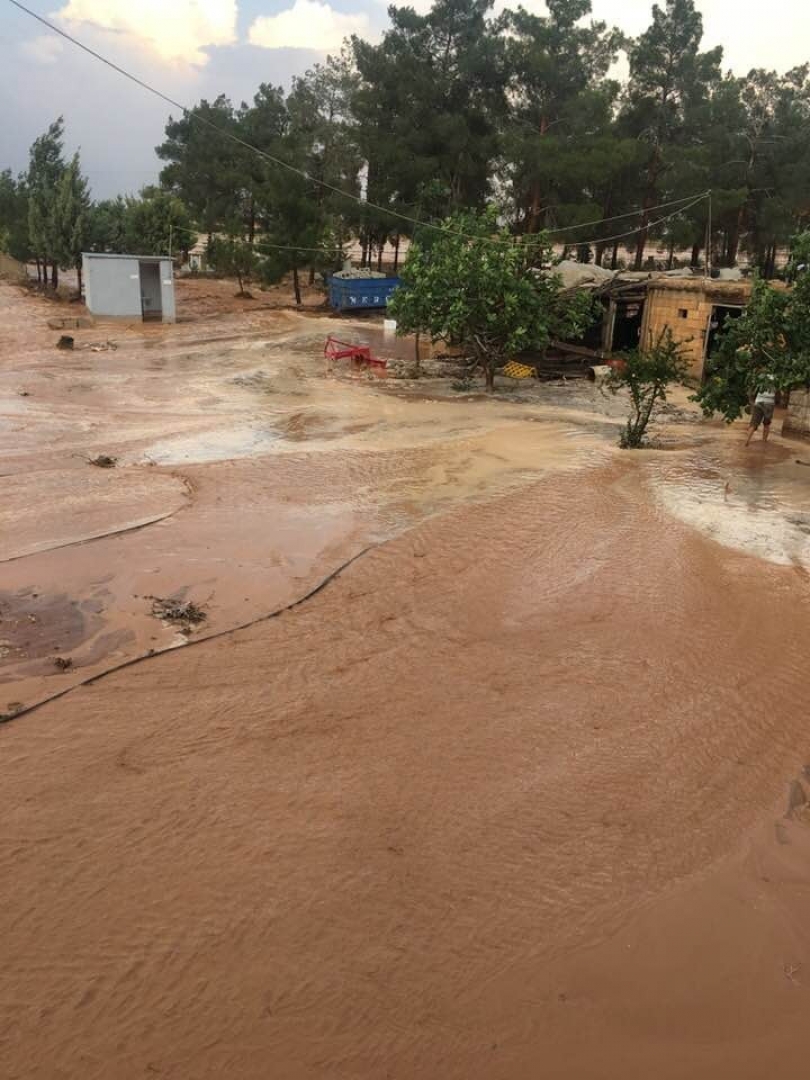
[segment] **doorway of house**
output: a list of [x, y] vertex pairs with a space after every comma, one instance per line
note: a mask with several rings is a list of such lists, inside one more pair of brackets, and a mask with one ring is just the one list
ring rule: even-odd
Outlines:
[[645, 301], [634, 297], [626, 299], [617, 299], [614, 303], [609, 332], [610, 337], [607, 346], [608, 353], [629, 351], [638, 348], [641, 343], [641, 332], [644, 314]]
[[140, 277], [142, 316], [144, 320], [162, 320], [161, 277], [159, 262], [140, 262]]
[[720, 339], [729, 321], [738, 318], [743, 314], [744, 309], [742, 306], [714, 305], [710, 314], [705, 338], [704, 361], [704, 374], [705, 372], [705, 361], [713, 354], [717, 347]]

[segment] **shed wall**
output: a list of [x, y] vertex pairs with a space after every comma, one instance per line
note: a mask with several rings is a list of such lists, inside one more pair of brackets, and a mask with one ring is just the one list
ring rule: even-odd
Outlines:
[[94, 315], [110, 317], [142, 318], [139, 263], [137, 258], [105, 259], [94, 259], [90, 257], [83, 260], [85, 284], [85, 296], [88, 309]]
[[689, 374], [696, 379], [702, 378], [704, 365], [705, 341], [712, 309], [718, 301], [694, 290], [657, 289], [651, 288], [648, 293], [644, 324], [642, 331], [642, 345], [647, 348], [651, 341], [655, 342], [668, 326], [675, 340], [682, 345], [682, 354], [689, 363]]
[[163, 317], [163, 322], [176, 322], [176, 312], [174, 282], [174, 267], [171, 259], [161, 260], [160, 266], [161, 282], [161, 297]]
[[786, 436], [806, 439], [810, 439], [810, 391], [800, 390], [791, 390], [790, 400], [781, 433]]

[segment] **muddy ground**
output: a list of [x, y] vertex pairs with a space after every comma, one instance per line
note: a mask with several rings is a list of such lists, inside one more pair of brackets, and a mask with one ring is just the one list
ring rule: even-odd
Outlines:
[[6, 809], [0, 840], [0, 1074], [7, 1077], [536, 1077], [759, 1077], [806, 1061], [810, 941], [810, 831], [802, 801], [810, 755], [805, 715], [810, 503], [804, 447], [778, 439], [744, 452], [741, 429], [701, 421], [683, 393], [657, 429], [658, 450], [624, 454], [615, 448], [624, 405], [586, 382], [509, 386], [491, 400], [438, 379], [404, 384], [328, 363], [322, 349], [330, 331], [394, 358], [411, 346], [386, 339], [377, 323], [330, 319], [313, 293], [303, 314], [286, 310], [280, 293], [236, 301], [231, 283], [181, 282], [178, 326], [102, 324], [76, 331], [74, 352], [55, 350], [54, 305], [0, 285], [0, 714], [0, 765]]

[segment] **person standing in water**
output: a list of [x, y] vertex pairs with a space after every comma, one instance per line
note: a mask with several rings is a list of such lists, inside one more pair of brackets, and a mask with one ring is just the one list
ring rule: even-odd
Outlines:
[[755, 398], [745, 446], [749, 446], [754, 435], [761, 423], [763, 426], [763, 442], [767, 441], [769, 436], [775, 408], [775, 390], [772, 376], [765, 376], [760, 382], [760, 388]]

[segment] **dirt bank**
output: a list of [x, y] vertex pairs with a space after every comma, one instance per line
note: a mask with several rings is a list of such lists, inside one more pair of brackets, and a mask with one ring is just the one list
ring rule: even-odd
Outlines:
[[[683, 424], [662, 431], [670, 453], [619, 454], [613, 447], [617, 418], [584, 388], [572, 403], [562, 387], [521, 403], [454, 400], [448, 390], [413, 401], [368, 384], [330, 378], [317, 347], [321, 332], [294, 319], [247, 328], [236, 315], [203, 344], [185, 327], [127, 338], [116, 352], [51, 360], [47, 344], [27, 346], [25, 366], [1, 370], [4, 471], [44, 497], [41, 531], [21, 498], [16, 558], [0, 568], [15, 637], [0, 661], [9, 700], [30, 701], [125, 659], [178, 642], [177, 629], [153, 619], [149, 597], [176, 589], [207, 604], [208, 622], [190, 640], [0, 727], [0, 767], [7, 810], [0, 836], [0, 1074], [12, 1080], [121, 1077], [452, 1078], [756, 1078], [802, 1067], [808, 1053], [810, 826], [798, 795], [810, 757], [806, 725], [807, 493], [783, 443], [742, 455], [735, 433]], [[371, 549], [295, 610], [234, 633], [228, 628], [299, 596], [365, 546]], [[77, 671], [40, 670], [58, 643], [77, 657]], [[13, 391], [23, 373], [38, 412], [20, 417]], [[87, 456], [103, 449], [119, 458], [116, 470], [88, 473]], [[163, 509], [167, 519], [125, 532], [136, 513]], [[85, 378], [96, 388], [74, 409], [69, 387]]]

